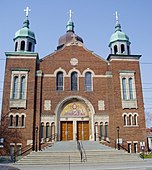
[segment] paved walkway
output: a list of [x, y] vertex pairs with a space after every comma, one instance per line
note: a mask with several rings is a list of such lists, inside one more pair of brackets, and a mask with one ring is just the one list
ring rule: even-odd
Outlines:
[[93, 164], [84, 163], [78, 164], [74, 164], [68, 165], [70, 164], [62, 165], [27, 165], [11, 165], [13, 164], [5, 165], [0, 165], [0, 170], [152, 170], [152, 159], [148, 159], [140, 162], [136, 162], [126, 163], [128, 162], [120, 163], [111, 163]]

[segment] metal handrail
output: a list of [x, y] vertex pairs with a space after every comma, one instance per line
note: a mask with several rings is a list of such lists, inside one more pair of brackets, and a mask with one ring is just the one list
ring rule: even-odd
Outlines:
[[81, 163], [82, 162], [86, 162], [87, 160], [87, 158], [85, 150], [83, 147], [82, 141], [81, 140], [81, 144], [79, 140], [77, 140], [77, 149], [79, 150], [80, 154]]

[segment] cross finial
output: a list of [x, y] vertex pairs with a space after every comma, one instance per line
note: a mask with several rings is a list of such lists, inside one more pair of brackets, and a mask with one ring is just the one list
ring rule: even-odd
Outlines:
[[69, 11], [69, 20], [72, 21], [72, 15], [73, 13], [71, 9]]
[[119, 15], [117, 11], [116, 11], [114, 15], [115, 15], [116, 19], [116, 22], [119, 22], [119, 16], [118, 18]]
[[28, 17], [29, 13], [31, 10], [27, 5], [26, 9], [24, 9], [26, 17]]

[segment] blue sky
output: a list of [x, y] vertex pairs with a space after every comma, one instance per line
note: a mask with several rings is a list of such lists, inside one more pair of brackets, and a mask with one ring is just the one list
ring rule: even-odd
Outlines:
[[[73, 18], [75, 26], [75, 33], [82, 37], [84, 41], [85, 47], [106, 59], [110, 51], [108, 46], [110, 37], [115, 30], [115, 16], [113, 15], [117, 10], [119, 14], [119, 21], [123, 31], [129, 36], [131, 43], [131, 54], [142, 54], [141, 63], [141, 68], [143, 88], [145, 111], [148, 115], [152, 117], [152, 80], [151, 76], [152, 70], [152, 49], [151, 45], [152, 37], [152, 1], [150, 0], [80, 0], [17, 0], [0, 0], [0, 17], [1, 21], [0, 28], [0, 66], [1, 70], [0, 75], [0, 108], [1, 110], [2, 96], [3, 80], [5, 68], [5, 52], [14, 51], [14, 44], [13, 39], [16, 31], [22, 27], [25, 16], [24, 10], [28, 5], [31, 9], [29, 16], [31, 30], [35, 32], [37, 41], [36, 49], [35, 51], [39, 53], [40, 58], [51, 53], [56, 49], [59, 37], [66, 32], [66, 24], [69, 17], [68, 12], [71, 8], [74, 13]], [[147, 122], [148, 126], [152, 126], [152, 120]]]

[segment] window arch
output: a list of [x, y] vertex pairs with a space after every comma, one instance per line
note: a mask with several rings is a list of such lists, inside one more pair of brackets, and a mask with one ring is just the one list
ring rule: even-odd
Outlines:
[[15, 51], [17, 51], [18, 46], [18, 42], [16, 42], [15, 45]]
[[135, 113], [134, 118], [134, 125], [137, 125], [137, 115]]
[[125, 52], [125, 48], [124, 44], [121, 44], [121, 53], [124, 53]]
[[21, 117], [21, 126], [25, 126], [25, 116], [23, 114]]
[[25, 99], [25, 76], [23, 76], [21, 77], [20, 88], [20, 99]]
[[21, 50], [24, 51], [25, 49], [25, 41], [21, 41]]
[[71, 91], [77, 91], [78, 89], [78, 76], [77, 71], [76, 73], [75, 71], [71, 73]]
[[124, 126], [128, 125], [127, 124], [127, 115], [124, 115]]
[[59, 71], [56, 76], [56, 90], [63, 90], [63, 72]]
[[108, 135], [108, 123], [106, 121], [105, 126], [105, 136], [107, 139]]
[[130, 99], [133, 99], [133, 79], [131, 78], [130, 77], [128, 81], [129, 85], [129, 95]]
[[44, 138], [44, 123], [42, 121], [40, 129], [40, 133], [41, 139]]
[[129, 120], [128, 125], [132, 125], [132, 115], [130, 113], [129, 118]]
[[117, 45], [114, 45], [114, 54], [118, 54], [116, 53], [118, 52]]
[[125, 101], [127, 99], [126, 86], [126, 78], [122, 78], [122, 86], [123, 98]]
[[92, 91], [92, 73], [90, 72], [86, 72], [85, 75], [85, 91]]
[[18, 89], [18, 78], [19, 80], [18, 76], [14, 76], [13, 81], [13, 94], [12, 98], [15, 99], [17, 99]]
[[19, 117], [20, 116], [16, 115], [16, 124], [14, 125], [19, 126]]
[[29, 42], [28, 47], [28, 51], [32, 51], [32, 44], [33, 43]]
[[46, 138], [49, 138], [49, 122], [47, 122], [46, 125]]
[[13, 126], [13, 115], [10, 115], [10, 119], [9, 126]]

